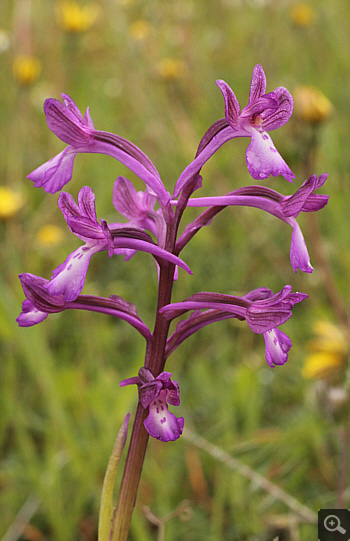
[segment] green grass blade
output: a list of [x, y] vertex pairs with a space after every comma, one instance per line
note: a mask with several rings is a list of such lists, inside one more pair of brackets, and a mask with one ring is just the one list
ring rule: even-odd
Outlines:
[[109, 461], [104, 480], [101, 497], [98, 532], [98, 541], [109, 541], [110, 537], [111, 523], [113, 512], [113, 496], [116, 472], [124, 446], [126, 442], [128, 425], [130, 414], [128, 413], [125, 418], [117, 436]]

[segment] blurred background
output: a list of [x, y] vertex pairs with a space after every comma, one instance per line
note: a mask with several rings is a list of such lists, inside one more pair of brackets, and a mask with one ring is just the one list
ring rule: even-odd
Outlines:
[[[166, 366], [181, 386], [181, 404], [175, 414], [185, 417], [186, 434], [174, 444], [150, 440], [129, 540], [148, 541], [159, 539], [164, 525], [166, 540], [315, 541], [317, 509], [349, 507], [348, 471], [349, 439], [348, 323], [349, 245], [349, 5], [347, 0], [297, 2], [292, 0], [109, 0], [82, 2], [43, 0], [10, 0], [0, 2], [0, 224], [1, 232], [0, 333], [1, 352], [0, 375], [0, 540], [5, 541], [96, 541], [98, 512], [103, 477], [117, 432], [127, 411], [135, 412], [137, 396], [134, 387], [119, 389], [119, 381], [136, 374], [144, 359], [144, 341], [127, 323], [98, 314], [69, 311], [53, 315], [36, 327], [18, 328], [16, 321], [24, 297], [17, 274], [26, 271], [46, 278], [81, 243], [68, 229], [57, 204], [57, 197], [35, 188], [26, 175], [66, 147], [47, 128], [42, 106], [46, 97], [60, 98], [60, 92], [69, 93], [83, 112], [88, 105], [96, 128], [114, 132], [137, 144], [155, 163], [170, 193], [180, 173], [193, 158], [202, 135], [213, 122], [224, 116], [224, 101], [214, 81], [221, 77], [232, 87], [243, 108], [247, 105], [252, 68], [260, 62], [267, 77], [267, 92], [284, 85], [296, 99], [291, 122], [271, 135], [277, 148], [297, 177], [292, 187], [282, 177], [268, 179], [264, 184], [285, 194], [293, 193], [310, 174], [330, 173], [322, 192], [330, 195], [330, 203], [316, 215], [306, 214], [299, 217], [315, 271], [311, 274], [293, 273], [289, 260], [290, 227], [256, 209], [227, 208], [187, 246], [182, 255], [195, 274], [191, 277], [181, 271], [173, 296], [178, 301], [202, 289], [237, 295], [264, 286], [278, 292], [286, 283], [309, 294], [309, 299], [293, 309], [293, 318], [282, 327], [294, 343], [287, 364], [273, 370], [266, 365], [263, 336], [253, 335], [245, 324], [231, 319], [205, 328], [180, 346]], [[92, 259], [83, 293], [105, 296], [116, 294], [135, 304], [141, 317], [153, 328], [157, 274], [153, 258], [140, 253], [127, 262], [102, 252]], [[143, 184], [110, 156], [78, 154], [68, 191], [75, 197], [83, 185], [91, 186], [96, 194], [97, 216], [118, 222], [111, 200], [114, 178], [123, 173], [141, 190]], [[247, 138], [228, 142], [203, 169], [204, 183], [200, 195], [221, 195], [238, 187], [253, 184], [244, 162]], [[183, 222], [191, 221], [200, 211], [189, 209]]]

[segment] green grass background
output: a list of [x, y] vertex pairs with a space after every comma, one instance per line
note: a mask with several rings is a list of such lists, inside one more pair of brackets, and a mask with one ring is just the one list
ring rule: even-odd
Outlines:
[[[100, 1], [100, 16], [94, 27], [79, 36], [67, 35], [56, 23], [53, 0], [32, 0], [30, 21], [32, 50], [44, 66], [39, 81], [27, 88], [20, 88], [12, 78], [12, 60], [21, 48], [21, 35], [13, 33], [12, 46], [0, 55], [0, 160], [1, 184], [20, 191], [27, 202], [17, 215], [1, 223], [0, 337], [1, 345], [0, 382], [0, 540], [16, 519], [17, 514], [25, 502], [36, 501], [36, 510], [20, 540], [89, 541], [96, 539], [99, 500], [105, 468], [117, 433], [126, 413], [136, 411], [135, 388], [118, 388], [121, 379], [135, 375], [143, 363], [144, 349], [143, 339], [124, 322], [93, 313], [67, 312], [51, 316], [36, 328], [18, 328], [15, 321], [24, 298], [17, 275], [25, 271], [47, 277], [80, 243], [69, 231], [57, 206], [57, 196], [34, 188], [25, 175], [65, 148], [48, 129], [42, 109], [43, 99], [69, 93], [83, 111], [88, 105], [97, 129], [114, 132], [136, 143], [154, 162], [170, 192], [183, 168], [193, 159], [198, 144], [207, 127], [224, 115], [223, 98], [214, 81], [222, 77], [234, 90], [243, 108], [247, 103], [251, 73], [255, 64], [261, 63], [267, 76], [268, 92], [281, 85], [293, 92], [298, 85], [314, 84], [334, 103], [333, 115], [319, 130], [314, 174], [330, 173], [322, 192], [330, 194], [330, 204], [318, 214], [322, 249], [334, 275], [334, 282], [345, 305], [348, 301], [349, 262], [349, 6], [347, 0], [306, 2], [316, 11], [313, 25], [299, 28], [290, 20], [291, 1], [138, 0], [124, 5], [115, 0]], [[315, 265], [313, 239], [308, 236], [310, 214], [299, 217], [315, 269], [312, 275], [294, 274], [289, 263], [290, 227], [256, 209], [227, 209], [197, 235], [182, 254], [195, 276], [187, 276], [182, 270], [174, 289], [175, 301], [202, 290], [242, 294], [261, 285], [279, 291], [287, 282], [310, 298], [294, 309], [292, 318], [283, 328], [294, 342], [287, 365], [271, 370], [265, 363], [263, 337], [252, 334], [244, 323], [227, 321], [208, 327], [186, 341], [170, 358], [166, 367], [181, 386], [181, 404], [175, 413], [184, 417], [186, 426], [247, 464], [312, 510], [337, 506], [340, 453], [339, 433], [349, 421], [327, 416], [315, 399], [318, 382], [304, 381], [301, 370], [314, 320], [325, 318], [338, 323], [326, 292], [322, 270]], [[185, 521], [178, 516], [166, 523], [165, 541], [190, 540], [269, 541], [280, 534], [280, 541], [314, 541], [317, 527], [302, 521], [293, 526], [291, 509], [182, 437], [175, 444], [150, 441], [130, 536], [133, 541], [157, 540], [157, 529], [146, 519], [141, 506], [149, 506], [155, 515], [162, 518], [187, 499], [192, 511]], [[138, 253], [130, 262], [102, 253], [93, 257], [83, 293], [105, 296], [116, 294], [137, 305], [140, 316], [152, 327], [156, 300], [156, 269], [151, 257]], [[65, 188], [75, 196], [84, 184], [92, 187], [96, 195], [98, 217], [117, 221], [111, 200], [113, 180], [123, 173], [141, 190], [143, 184], [111, 157], [78, 154], [71, 183]], [[246, 139], [229, 141], [203, 169], [204, 183], [200, 195], [219, 195], [252, 182], [245, 165]], [[302, 162], [303, 131], [294, 115], [286, 126], [272, 134], [276, 146], [297, 176], [293, 188], [281, 177], [268, 179], [265, 184], [288, 195], [305, 181]], [[65, 239], [52, 249], [41, 249], [35, 235], [45, 223], [62, 227]], [[171, 81], [160, 78], [156, 67], [165, 57], [181, 60], [187, 68], [181, 78]], [[12, 33], [21, 2], [10, 1], [0, 3], [0, 27]], [[130, 34], [130, 27], [136, 20], [147, 20], [151, 30], [148, 39], [138, 43]], [[184, 221], [193, 219], [199, 211], [189, 209]]]

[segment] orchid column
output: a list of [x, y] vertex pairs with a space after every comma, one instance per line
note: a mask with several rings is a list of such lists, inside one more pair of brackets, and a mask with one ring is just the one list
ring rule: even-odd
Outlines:
[[[90, 187], [81, 187], [77, 204], [69, 193], [61, 192], [58, 203], [69, 229], [84, 243], [54, 270], [50, 280], [27, 273], [19, 275], [26, 298], [17, 321], [20, 326], [29, 326], [42, 322], [51, 313], [72, 309], [96, 311], [122, 319], [132, 325], [145, 339], [145, 360], [137, 375], [121, 382], [121, 386], [133, 384], [137, 386], [139, 399], [117, 506], [107, 519], [108, 533], [99, 541], [126, 540], [137, 492], [149, 435], [164, 442], [175, 441], [182, 433], [185, 419], [176, 417], [167, 407], [180, 405], [179, 386], [164, 369], [167, 358], [189, 336], [210, 323], [230, 318], [246, 321], [252, 332], [263, 335], [265, 342], [265, 354], [268, 365], [273, 367], [285, 364], [292, 344], [288, 336], [278, 328], [291, 317], [293, 306], [308, 297], [303, 293], [293, 293], [291, 285], [285, 285], [276, 294], [264, 286], [239, 296], [213, 292], [198, 292], [178, 303], [171, 303], [174, 280], [183, 269], [191, 274], [189, 267], [179, 256], [182, 250], [201, 228], [208, 225], [217, 214], [229, 206], [250, 206], [266, 211], [292, 227], [290, 254], [291, 265], [294, 271], [312, 272], [309, 255], [297, 218], [300, 212], [315, 212], [327, 204], [328, 197], [314, 192], [326, 182], [327, 175], [311, 175], [293, 195], [285, 196], [271, 189], [259, 185], [237, 188], [226, 195], [196, 198], [191, 195], [202, 186], [201, 168], [223, 144], [237, 137], [250, 137], [246, 158], [249, 173], [257, 181], [282, 174], [291, 183], [294, 175], [274, 146], [268, 132], [284, 125], [293, 113], [293, 99], [283, 86], [267, 94], [265, 74], [258, 64], [253, 71], [248, 106], [241, 111], [236, 96], [224, 81], [217, 82], [225, 100], [225, 118], [218, 120], [209, 128], [200, 142], [195, 158], [178, 177], [172, 197], [165, 187], [156, 168], [148, 157], [132, 143], [115, 134], [95, 130], [88, 108], [83, 118], [73, 99], [63, 93], [63, 103], [53, 99], [45, 100], [44, 109], [49, 127], [68, 147], [28, 176], [35, 184], [51, 194], [59, 191], [71, 180], [76, 153], [101, 153], [110, 155], [125, 165], [145, 183], [145, 191], [137, 192], [129, 179], [119, 176], [114, 183], [112, 200], [115, 210], [128, 219], [127, 223], [110, 223], [96, 218], [94, 193]], [[116, 295], [105, 298], [82, 294], [90, 261], [94, 253], [106, 251], [109, 257], [122, 255], [127, 262], [139, 250], [154, 256], [158, 278], [158, 298], [153, 331], [139, 318], [136, 306]], [[193, 222], [187, 224], [182, 235], [178, 237], [178, 227], [187, 207], [208, 207]], [[179, 316], [183, 317], [169, 336], [170, 323]]]

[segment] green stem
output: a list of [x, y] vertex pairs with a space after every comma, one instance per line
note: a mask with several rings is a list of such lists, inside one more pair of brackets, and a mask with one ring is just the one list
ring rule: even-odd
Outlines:
[[[109, 541], [127, 541], [129, 529], [138, 489], [149, 436], [143, 424], [148, 413], [139, 402], [137, 409], [127, 457], [117, 503], [112, 522], [112, 532]], [[148, 344], [145, 359], [145, 367], [150, 369], [155, 378], [163, 371], [165, 362], [165, 350], [170, 323], [167, 319], [159, 310], [164, 306], [170, 303], [172, 294], [174, 273], [175, 269], [174, 265], [168, 263], [162, 265], [160, 270], [159, 283], [157, 312], [152, 340]], [[191, 185], [181, 196], [175, 217], [169, 212], [167, 216], [168, 220], [167, 238], [165, 244], [165, 249], [169, 252], [174, 253], [177, 233], [179, 223], [191, 192]]]
[[117, 505], [114, 513], [112, 523], [114, 531], [110, 538], [110, 541], [126, 541], [128, 536], [129, 529], [132, 515], [135, 504], [138, 487], [149, 436], [144, 427], [143, 422], [147, 415], [147, 411], [139, 403], [137, 409], [130, 443], [123, 476], [119, 493]]
[[[114, 531], [110, 541], [126, 541], [134, 508], [145, 455], [149, 436], [144, 427], [144, 421], [148, 413], [139, 402], [137, 409], [123, 476], [119, 493], [118, 500], [113, 519]], [[153, 337], [147, 350], [145, 364], [152, 372], [155, 377], [163, 370], [164, 364], [166, 342], [168, 333], [169, 323], [158, 310]], [[174, 266], [170, 265], [161, 269], [159, 287], [158, 308], [170, 302], [173, 283]]]

